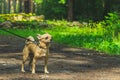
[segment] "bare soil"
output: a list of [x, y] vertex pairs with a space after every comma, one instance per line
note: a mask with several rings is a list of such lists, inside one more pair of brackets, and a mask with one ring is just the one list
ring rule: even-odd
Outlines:
[[31, 74], [31, 71], [29, 70], [28, 61], [26, 64], [25, 68], [26, 72], [24, 73], [23, 74], [20, 70], [22, 61], [22, 51], [24, 44], [24, 39], [19, 38], [14, 36], [0, 36], [0, 80], [120, 80], [120, 56], [112, 56], [104, 55], [100, 53], [95, 51], [78, 48], [73, 48], [61, 45], [56, 43], [52, 43], [50, 50], [49, 62], [48, 67], [50, 73], [48, 74], [44, 74], [43, 70], [44, 64], [44, 60], [42, 59], [38, 60], [36, 66], [37, 66], [36, 70], [36, 74]]

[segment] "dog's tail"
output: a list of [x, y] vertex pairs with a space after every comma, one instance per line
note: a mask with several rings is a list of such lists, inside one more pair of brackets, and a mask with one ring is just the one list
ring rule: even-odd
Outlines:
[[25, 44], [29, 44], [34, 42], [36, 40], [31, 36], [30, 36], [26, 38]]

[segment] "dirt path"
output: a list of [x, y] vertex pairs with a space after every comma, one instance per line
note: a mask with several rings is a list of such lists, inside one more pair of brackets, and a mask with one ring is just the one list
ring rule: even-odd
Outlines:
[[26, 73], [22, 73], [20, 70], [22, 58], [22, 49], [24, 45], [24, 40], [21, 39], [16, 37], [8, 36], [0, 36], [0, 80], [120, 80], [120, 57], [100, 55], [100, 54], [94, 51], [93, 51], [82, 49], [71, 48], [53, 43], [51, 48], [50, 51], [50, 55], [48, 69], [49, 67], [50, 74], [45, 74], [43, 73], [43, 69], [44, 63], [42, 59], [37, 62], [37, 70], [36, 68], [37, 73], [35, 74], [31, 74], [31, 71], [30, 73], [27, 63], [25, 69], [26, 69]]

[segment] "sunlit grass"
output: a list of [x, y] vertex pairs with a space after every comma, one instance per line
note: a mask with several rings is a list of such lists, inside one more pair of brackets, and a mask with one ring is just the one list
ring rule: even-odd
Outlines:
[[[81, 47], [83, 48], [92, 49], [96, 50], [100, 52], [103, 52], [110, 55], [120, 55], [120, 34], [118, 37], [118, 39], [117, 39], [113, 36], [114, 30], [110, 29], [109, 30], [109, 26], [107, 26], [108, 28], [105, 28], [107, 27], [103, 25], [103, 22], [95, 23], [88, 23], [84, 25], [80, 26], [75, 26], [69, 27], [71, 26], [67, 25], [71, 23], [64, 20], [60, 21], [61, 20], [56, 21], [52, 21], [48, 20], [47, 23], [47, 24], [51, 25], [45, 28], [37, 27], [37, 25], [32, 27], [31, 26], [31, 25], [24, 26], [24, 28], [22, 29], [6, 29], [9, 31], [16, 34], [21, 36], [23, 37], [27, 37], [31, 35], [32, 36], [35, 38], [36, 38], [36, 34], [43, 34], [47, 32], [48, 33], [52, 35], [53, 39], [53, 41], [73, 47], [81, 48]], [[12, 35], [4, 31], [0, 30], [0, 35]], [[35, 22], [30, 22], [33, 23]], [[25, 23], [27, 23], [26, 21]]]
[[[65, 44], [70, 46], [73, 47], [82, 48], [80, 47], [85, 48], [92, 49], [102, 52], [112, 55], [120, 55], [120, 44], [119, 40], [112, 40], [110, 37], [104, 36], [105, 32], [104, 33], [104, 28], [91, 28], [87, 27], [83, 28], [75, 27], [65, 27], [63, 26], [59, 27], [61, 26], [57, 27], [59, 26], [56, 26], [52, 27], [45, 28], [33, 29], [9, 29], [7, 30], [18, 35], [23, 36], [21, 37], [26, 37], [30, 35], [35, 37], [36, 39], [36, 34], [43, 34], [47, 32], [48, 33], [52, 35], [53, 36], [53, 40], [56, 42], [60, 43], [61, 44]], [[3, 35], [8, 35], [10, 34], [4, 31], [0, 31], [0, 34]]]

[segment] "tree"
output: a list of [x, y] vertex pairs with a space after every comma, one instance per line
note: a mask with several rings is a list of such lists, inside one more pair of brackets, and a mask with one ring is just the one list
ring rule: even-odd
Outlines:
[[2, 1], [0, 1], [0, 13], [2, 13]]
[[93, 21], [103, 20], [104, 19], [104, 15], [105, 17], [109, 12], [113, 12], [115, 11], [120, 12], [120, 0], [36, 0], [34, 1], [41, 3], [37, 5], [37, 13], [39, 14], [43, 14], [45, 15], [47, 19], [66, 19], [70, 21], [75, 20], [88, 21], [92, 20]]
[[24, 9], [25, 13], [33, 13], [33, 0], [25, 0], [24, 3]]
[[29, 13], [28, 9], [30, 8], [28, 8], [29, 4], [29, 2], [30, 1], [26, 0], [24, 2], [24, 11], [25, 13]]
[[73, 20], [73, 0], [68, 0], [68, 20], [71, 21]]
[[6, 7], [7, 9], [6, 4], [6, 0], [4, 0], [4, 13], [8, 13], [5, 11], [7, 10]]
[[29, 0], [29, 13], [33, 13], [33, 0]]
[[10, 13], [11, 9], [11, 0], [8, 0], [8, 13]]
[[13, 1], [14, 13], [16, 13], [16, 0]]
[[67, 1], [67, 5], [68, 9], [67, 7], [68, 11], [67, 17], [68, 21], [72, 21], [73, 19], [73, 8], [74, 0], [59, 0], [59, 3], [65, 4]]
[[5, 12], [4, 11], [4, 7], [3, 0], [1, 0], [1, 13]]
[[[23, 0], [19, 0], [19, 11], [20, 13], [24, 10], [22, 8]], [[27, 9], [27, 6], [26, 7]]]

